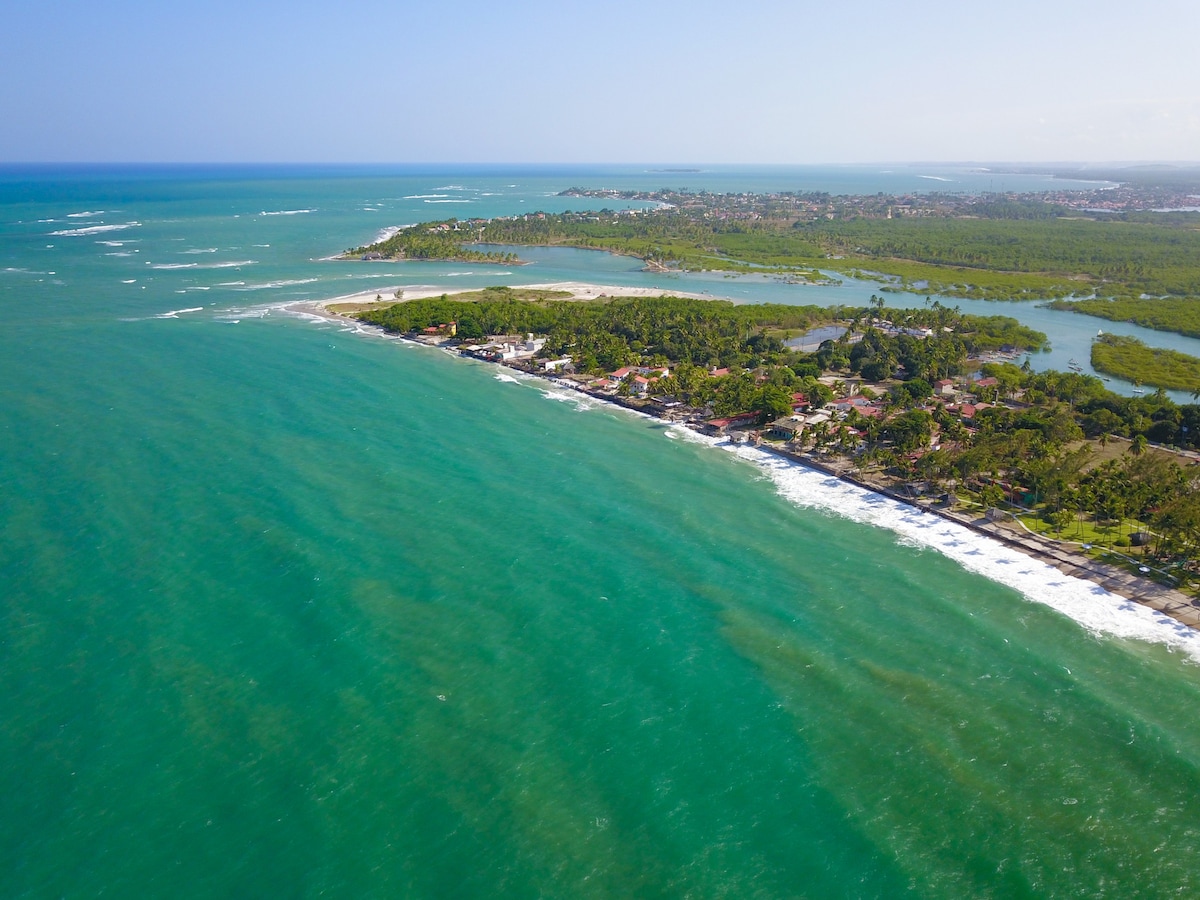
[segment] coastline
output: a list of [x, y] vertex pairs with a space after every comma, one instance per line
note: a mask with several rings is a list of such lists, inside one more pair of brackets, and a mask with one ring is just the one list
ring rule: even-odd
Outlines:
[[[365, 309], [376, 305], [389, 306], [396, 303], [442, 296], [452, 297], [480, 290], [479, 288], [456, 288], [448, 289], [444, 286], [422, 285], [392, 285], [380, 289], [366, 290], [318, 301], [304, 301], [288, 304], [289, 308], [303, 309], [307, 312], [326, 315], [344, 322], [350, 321], [361, 324], [331, 307], [353, 305]], [[511, 285], [514, 290], [551, 290], [569, 292], [572, 296], [561, 299], [573, 301], [595, 300], [604, 297], [647, 297], [672, 296], [704, 300], [724, 299], [708, 293], [693, 293], [662, 289], [603, 285], [573, 281]], [[398, 300], [393, 296], [397, 290], [403, 290], [403, 297]]]
[[[1031, 533], [1013, 519], [996, 521], [985, 515], [973, 516], [961, 511], [939, 508], [896, 491], [890, 485], [855, 474], [851, 467], [765, 443], [747, 448], [790, 465], [828, 476], [845, 485], [883, 497], [930, 517], [965, 529], [991, 543], [1041, 563], [1073, 579], [1097, 585], [1102, 591], [1135, 603], [1187, 629], [1192, 637], [1200, 633], [1200, 604], [1180, 592], [1073, 550], [1070, 544]], [[359, 292], [325, 300], [297, 302], [286, 307], [291, 311], [381, 335], [388, 333], [343, 313], [425, 297], [468, 293], [474, 289], [447, 290], [441, 287], [405, 286], [403, 301], [373, 299], [397, 288]], [[683, 296], [701, 299], [715, 299], [712, 295], [686, 294], [667, 290], [601, 285], [579, 282], [562, 282], [513, 286], [517, 288], [570, 291], [570, 300], [592, 300], [602, 297]], [[579, 384], [506, 363], [495, 363], [558, 387], [569, 389], [587, 397], [687, 428], [685, 424], [665, 415], [643, 403], [588, 389]], [[729, 442], [703, 438], [714, 445], [730, 447]], [[439, 343], [417, 341], [436, 348]], [[354, 307], [350, 310], [337, 310], [333, 307]]]

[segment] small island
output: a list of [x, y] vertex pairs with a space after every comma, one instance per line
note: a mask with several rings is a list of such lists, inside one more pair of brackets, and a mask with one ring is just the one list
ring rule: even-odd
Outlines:
[[1195, 396], [1200, 394], [1200, 358], [1168, 349], [1150, 347], [1132, 336], [1099, 335], [1093, 342], [1090, 361], [1094, 369], [1138, 384], [1142, 382], [1153, 387], [1191, 392]]

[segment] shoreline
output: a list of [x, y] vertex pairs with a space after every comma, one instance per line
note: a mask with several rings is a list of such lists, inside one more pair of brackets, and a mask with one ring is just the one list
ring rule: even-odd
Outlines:
[[[964, 528], [997, 545], [1044, 564], [1072, 578], [1093, 583], [1110, 594], [1140, 605], [1200, 634], [1200, 603], [1176, 590], [1074, 551], [1067, 542], [1060, 542], [1029, 532], [1013, 520], [995, 521], [984, 515], [972, 516], [964, 512], [939, 508], [903, 494], [886, 484], [856, 475], [849, 465], [839, 466], [805, 453], [798, 453], [762, 442], [752, 448], [791, 464], [830, 476], [839, 481]], [[374, 300], [385, 291], [372, 290], [319, 301], [305, 301], [288, 305], [288, 309], [395, 338], [397, 336], [330, 308], [334, 306], [360, 305], [366, 307], [403, 302], [394, 299]], [[571, 300], [592, 300], [602, 297], [649, 296], [683, 296], [701, 299], [719, 299], [711, 295], [683, 294], [666, 290], [600, 285], [577, 281], [513, 286], [528, 289], [571, 291]], [[612, 395], [588, 390], [581, 385], [505, 362], [495, 364], [559, 387], [572, 389], [581, 395], [699, 432], [688, 424], [661, 414], [647, 405]], [[405, 300], [468, 293], [476, 289], [448, 290], [441, 288], [419, 286], [403, 288]], [[414, 341], [437, 349], [443, 342]]]
[[[319, 310], [331, 317], [361, 323], [331, 309], [332, 306], [357, 305], [367, 308], [376, 305], [392, 305], [396, 303], [442, 296], [452, 297], [477, 291], [483, 288], [468, 288], [448, 289], [442, 286], [426, 285], [393, 285], [378, 289], [366, 290], [323, 300], [292, 302], [289, 307], [304, 307], [311, 312]], [[704, 300], [726, 300], [736, 302], [733, 298], [721, 297], [708, 293], [684, 292], [664, 289], [591, 284], [586, 282], [564, 281], [511, 285], [513, 290], [552, 290], [569, 292], [572, 296], [562, 299], [571, 301], [594, 300], [604, 297], [649, 297], [672, 296]], [[403, 290], [403, 297], [397, 300], [394, 295], [397, 290]]]

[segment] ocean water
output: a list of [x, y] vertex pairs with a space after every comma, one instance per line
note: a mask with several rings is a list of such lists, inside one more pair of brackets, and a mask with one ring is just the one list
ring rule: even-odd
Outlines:
[[[322, 258], [449, 205], [484, 216], [561, 202], [549, 195], [579, 182], [639, 186], [641, 170], [102, 169], [5, 171], [0, 187], [0, 697], [0, 892], [5, 896], [751, 897], [1190, 896], [1200, 892], [1196, 638], [1142, 608], [841, 483], [472, 361], [285, 312], [287, 302], [404, 285], [550, 282], [590, 268], [597, 283], [652, 284], [632, 261], [597, 253], [543, 258], [524, 270], [329, 262]], [[750, 188], [771, 178], [821, 181], [811, 172], [743, 173]], [[760, 300], [780, 286], [748, 279], [725, 284]], [[738, 171], [708, 176], [736, 187]]]

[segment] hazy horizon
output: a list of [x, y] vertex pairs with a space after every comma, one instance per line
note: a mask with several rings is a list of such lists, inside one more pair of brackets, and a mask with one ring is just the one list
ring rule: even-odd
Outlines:
[[1083, 8], [1018, 0], [997, 14], [936, 0], [902, 8], [876, 2], [847, 13], [813, 3], [762, 2], [731, 7], [714, 2], [636, 4], [623, 0], [598, 11], [536, 0], [511, 8], [470, 0], [442, 9], [413, 5], [389, 9], [363, 3], [297, 7], [272, 0], [249, 4], [217, 0], [202, 7], [149, 6], [125, 0], [100, 5], [54, 0], [41, 4], [10, 4], [0, 16], [0, 117], [0, 162], [125, 162], [486, 163], [572, 164], [720, 159], [730, 164], [872, 164], [878, 160], [1018, 160], [1028, 164], [1191, 159], [1200, 145], [1200, 69], [1191, 63], [1200, 7], [1177, 0], [1149, 0], [1136, 10], [1107, 0]]
[[0, 168], [45, 167], [255, 167], [406, 168], [535, 167], [540, 170], [651, 166], [647, 171], [680, 172], [709, 168], [855, 168], [885, 166], [920, 168], [972, 168], [985, 170], [1001, 166], [1011, 171], [1026, 170], [1051, 173], [1056, 170], [1085, 171], [1106, 171], [1116, 169], [1200, 169], [1199, 157], [1192, 160], [1065, 160], [1042, 161], [1022, 160], [886, 160], [792, 162], [788, 161], [742, 162], [723, 160], [645, 160], [635, 159], [552, 161], [482, 159], [475, 160], [395, 159], [364, 160], [270, 159], [110, 159], [22, 159], [0, 160]]

